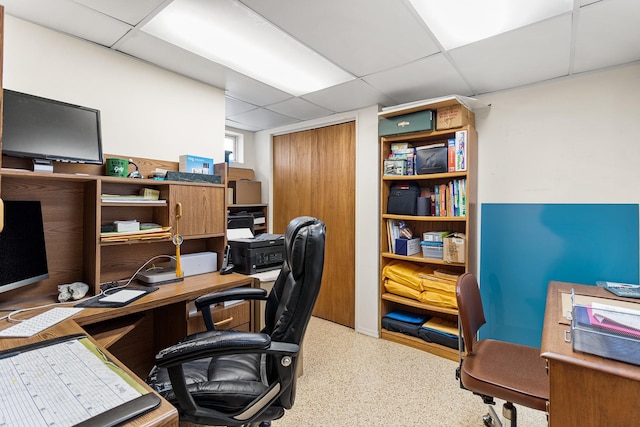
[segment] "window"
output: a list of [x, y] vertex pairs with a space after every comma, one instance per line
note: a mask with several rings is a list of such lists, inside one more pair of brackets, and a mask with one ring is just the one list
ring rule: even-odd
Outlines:
[[225, 131], [225, 140], [224, 144], [225, 156], [228, 152], [230, 162], [237, 162], [241, 163], [243, 159], [242, 153], [243, 149], [243, 135], [239, 133], [229, 131]]

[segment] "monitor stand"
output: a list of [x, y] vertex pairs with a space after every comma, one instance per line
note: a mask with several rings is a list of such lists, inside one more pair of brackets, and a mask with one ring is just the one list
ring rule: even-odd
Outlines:
[[43, 159], [38, 159], [34, 158], [33, 161], [33, 171], [36, 172], [44, 172], [53, 173], [53, 164], [51, 160]]

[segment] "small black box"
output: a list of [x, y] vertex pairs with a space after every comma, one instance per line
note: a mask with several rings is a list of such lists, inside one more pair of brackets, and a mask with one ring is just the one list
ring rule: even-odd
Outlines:
[[422, 147], [416, 147], [416, 174], [425, 174], [444, 173], [448, 171], [448, 146], [424, 146]]

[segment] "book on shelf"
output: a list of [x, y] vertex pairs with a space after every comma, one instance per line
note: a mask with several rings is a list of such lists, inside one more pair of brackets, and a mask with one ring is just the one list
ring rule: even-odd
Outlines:
[[448, 172], [455, 172], [456, 170], [456, 157], [455, 142], [455, 138], [450, 138], [452, 139], [448, 139]]
[[395, 245], [396, 239], [400, 238], [400, 228], [399, 221], [395, 220], [387, 220], [387, 238], [388, 242], [389, 252], [395, 253]]
[[154, 228], [151, 228], [125, 232], [101, 232], [100, 235], [101, 242], [115, 242], [137, 240], [143, 240], [162, 239], [171, 237], [171, 227], [158, 227]]
[[447, 197], [446, 196], [447, 193], [446, 184], [441, 184], [440, 187], [440, 216], [448, 216], [446, 201]]
[[457, 131], [455, 134], [455, 171], [467, 171], [467, 130], [462, 131]]
[[105, 203], [155, 203], [166, 204], [166, 200], [158, 199], [152, 197], [148, 197], [137, 195], [123, 195], [101, 194], [101, 201]]

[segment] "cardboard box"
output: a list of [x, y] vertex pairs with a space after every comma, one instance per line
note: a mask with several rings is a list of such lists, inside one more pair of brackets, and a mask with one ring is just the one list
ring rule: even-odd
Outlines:
[[474, 125], [474, 114], [463, 106], [458, 104], [453, 106], [438, 108], [436, 115], [436, 130], [442, 130], [460, 127], [469, 124]]
[[208, 175], [212, 175], [214, 172], [214, 164], [212, 158], [208, 158], [200, 157], [192, 155], [180, 155], [179, 158], [179, 171], [182, 172], [203, 174]]
[[395, 253], [399, 255], [404, 255], [408, 256], [413, 255], [420, 253], [421, 249], [420, 244], [420, 239], [416, 238], [411, 239], [396, 239], [395, 244]]
[[234, 204], [261, 204], [261, 181], [256, 181], [240, 180], [238, 181], [229, 181], [229, 187], [233, 189], [234, 193]]
[[230, 205], [234, 204], [234, 189], [232, 188], [227, 188], [226, 190], [227, 204]]
[[412, 113], [384, 118], [380, 118], [379, 123], [379, 136], [384, 136], [409, 133], [423, 131], [429, 131], [434, 129], [434, 125], [435, 115], [433, 110], [425, 110]]
[[443, 259], [445, 262], [456, 263], [465, 263], [465, 236], [459, 232], [455, 237], [447, 237], [443, 239]]

